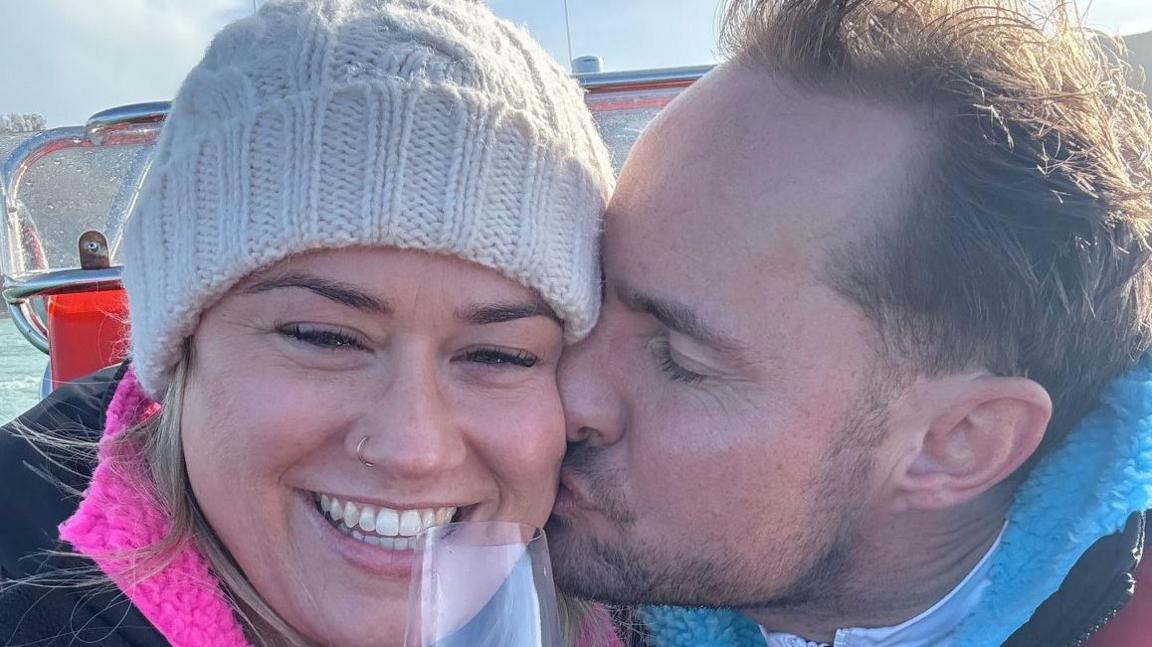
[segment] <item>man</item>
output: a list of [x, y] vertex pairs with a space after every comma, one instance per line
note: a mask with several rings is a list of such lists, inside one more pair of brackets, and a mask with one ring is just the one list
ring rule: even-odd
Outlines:
[[1113, 52], [1079, 30], [1066, 7], [1039, 18], [1012, 0], [966, 4], [945, 0], [749, 0], [731, 5], [722, 30], [728, 59], [666, 108], [632, 150], [608, 213], [605, 234], [605, 304], [598, 329], [567, 356], [561, 369], [571, 443], [550, 534], [560, 584], [571, 592], [615, 603], [729, 609], [715, 612], [648, 606], [638, 614], [649, 644], [897, 646], [1077, 644], [1111, 619], [1128, 598], [1152, 490], [1151, 365], [1140, 361], [1151, 342], [1152, 127], [1144, 97], [1127, 85]]

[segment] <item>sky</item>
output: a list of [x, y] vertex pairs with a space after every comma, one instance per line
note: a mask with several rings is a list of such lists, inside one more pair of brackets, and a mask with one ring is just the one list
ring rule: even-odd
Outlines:
[[[253, 0], [0, 0], [0, 113], [37, 112], [45, 116], [50, 126], [78, 125], [100, 110], [123, 104], [171, 99], [184, 75], [196, 64], [213, 34], [230, 21], [253, 12]], [[571, 56], [596, 55], [603, 57], [606, 70], [636, 69], [712, 63], [715, 59], [714, 47], [718, 0], [566, 0], [525, 0], [486, 0], [496, 13], [525, 26], [557, 60], [566, 65]], [[1089, 23], [1110, 32], [1125, 34], [1152, 30], [1152, 0], [1094, 0], [1086, 9]], [[565, 11], [571, 36], [565, 31]]]

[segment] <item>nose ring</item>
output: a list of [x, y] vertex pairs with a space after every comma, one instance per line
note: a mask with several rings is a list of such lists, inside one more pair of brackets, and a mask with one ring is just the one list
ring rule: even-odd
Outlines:
[[362, 449], [365, 443], [369, 440], [369, 436], [364, 436], [357, 445], [355, 451], [357, 457], [364, 466], [370, 468], [374, 467], [375, 464], [365, 459], [362, 454]]

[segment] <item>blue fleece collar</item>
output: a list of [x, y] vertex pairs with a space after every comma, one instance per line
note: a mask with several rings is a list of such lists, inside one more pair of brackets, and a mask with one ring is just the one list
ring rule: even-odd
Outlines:
[[[1091, 545], [1103, 537], [1121, 531], [1131, 514], [1152, 508], [1152, 358], [1145, 356], [1132, 371], [1114, 381], [1107, 389], [1098, 408], [1085, 417], [1062, 445], [1045, 458], [1018, 490], [1001, 543], [988, 573], [990, 585], [972, 614], [958, 628], [952, 642], [953, 647], [981, 647], [1001, 644], [1029, 619], [1036, 608], [1060, 587], [1069, 570]], [[736, 611], [667, 607], [645, 607], [641, 612], [655, 647], [763, 647], [764, 641], [757, 625]]]

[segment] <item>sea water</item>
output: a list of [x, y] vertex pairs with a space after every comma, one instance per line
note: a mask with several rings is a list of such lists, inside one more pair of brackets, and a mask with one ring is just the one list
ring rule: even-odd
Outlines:
[[25, 411], [37, 402], [40, 385], [47, 363], [47, 356], [36, 349], [22, 337], [10, 319], [0, 317], [0, 424], [7, 422]]

